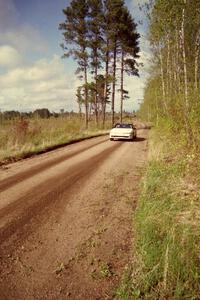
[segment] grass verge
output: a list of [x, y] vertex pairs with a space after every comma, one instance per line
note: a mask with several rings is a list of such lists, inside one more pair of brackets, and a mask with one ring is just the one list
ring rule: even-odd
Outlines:
[[40, 119], [17, 119], [5, 122], [0, 129], [0, 165], [1, 165], [37, 154], [52, 150], [62, 146], [83, 140], [87, 138], [94, 137], [106, 134], [106, 129], [100, 129], [95, 126], [94, 122], [90, 122], [90, 126], [87, 131], [84, 127], [84, 121], [76, 117], [64, 118], [58, 117], [60, 118]]
[[[133, 266], [126, 271], [121, 285], [116, 294], [119, 299], [200, 299], [200, 263], [199, 247], [200, 213], [199, 207], [200, 193], [200, 180], [199, 169], [200, 161], [197, 153], [183, 150], [182, 146], [168, 137], [154, 129], [150, 139], [149, 161], [146, 174], [141, 187], [141, 194], [137, 209], [134, 218], [134, 223], [136, 238], [136, 245], [134, 246], [136, 254], [136, 259]], [[164, 139], [159, 139], [160, 135]]]

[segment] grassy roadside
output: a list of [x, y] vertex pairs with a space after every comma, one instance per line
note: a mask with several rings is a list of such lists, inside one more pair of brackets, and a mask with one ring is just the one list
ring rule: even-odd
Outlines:
[[58, 146], [66, 145], [73, 142], [82, 140], [86, 138], [98, 136], [107, 133], [106, 129], [100, 129], [95, 126], [94, 122], [91, 122], [88, 130], [85, 130], [84, 125], [84, 121], [76, 117], [66, 118], [58, 117], [60, 118], [40, 119], [17, 119], [10, 121], [8, 121], [1, 125], [0, 130], [0, 164], [31, 156], [31, 155], [39, 153], [50, 150]]
[[180, 141], [175, 136], [174, 138], [167, 132], [161, 132], [157, 129], [152, 129], [150, 140], [149, 159], [146, 175], [142, 182], [141, 191], [141, 195], [134, 218], [134, 225], [136, 237], [136, 247], [135, 245], [136, 258], [132, 268], [130, 267], [126, 272], [122, 283], [117, 293], [119, 299], [200, 299], [200, 245], [199, 240], [200, 218], [199, 205], [200, 195], [200, 160], [198, 154], [193, 151], [190, 152], [184, 148]]

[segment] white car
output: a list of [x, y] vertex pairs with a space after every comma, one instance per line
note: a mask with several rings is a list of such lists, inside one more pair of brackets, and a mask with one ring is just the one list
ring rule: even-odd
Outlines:
[[110, 132], [110, 140], [119, 139], [133, 140], [136, 139], [136, 135], [137, 135], [136, 131], [136, 127], [132, 124], [128, 123], [117, 123], [114, 127]]

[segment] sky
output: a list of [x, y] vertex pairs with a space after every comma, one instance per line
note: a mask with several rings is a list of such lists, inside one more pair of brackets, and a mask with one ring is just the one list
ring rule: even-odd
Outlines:
[[[77, 87], [82, 84], [75, 74], [76, 68], [76, 63], [71, 59], [62, 59], [63, 52], [60, 45], [63, 41], [61, 32], [58, 29], [58, 24], [64, 22], [64, 16], [61, 10], [70, 4], [70, 0], [0, 0], [0, 111], [10, 110], [27, 111], [32, 111], [39, 108], [47, 108], [51, 111], [59, 112], [63, 108], [65, 111], [78, 110], [75, 96]], [[129, 90], [130, 99], [124, 101], [124, 106], [127, 111], [137, 110], [143, 96], [143, 92], [150, 56], [149, 46], [146, 37], [146, 25], [144, 21], [144, 25], [138, 25], [138, 30], [141, 35], [140, 46], [141, 50], [140, 55], [140, 61], [145, 65], [140, 71], [140, 78], [126, 76], [125, 81], [125, 89]], [[136, 22], [144, 18], [141, 12], [138, 8], [138, 3], [141, 4], [146, 0], [126, 0], [126, 3]], [[119, 111], [119, 94], [116, 103], [116, 111]]]

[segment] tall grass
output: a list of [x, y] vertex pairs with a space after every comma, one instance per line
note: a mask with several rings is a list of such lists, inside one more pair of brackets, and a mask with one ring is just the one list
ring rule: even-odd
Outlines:
[[[183, 141], [177, 137], [170, 136], [170, 132], [156, 131], [151, 138], [152, 142], [150, 150], [149, 164], [142, 188], [142, 192], [135, 219], [136, 223], [138, 253], [141, 259], [142, 265], [141, 271], [136, 286], [144, 297], [148, 299], [198, 299], [200, 292], [200, 287], [199, 283], [200, 273], [198, 251], [198, 233], [200, 228], [199, 211], [199, 185], [198, 178], [191, 175], [199, 168], [199, 161], [197, 153], [189, 153], [183, 147]], [[154, 149], [163, 149], [158, 152]]]
[[118, 291], [118, 295], [120, 299], [200, 299], [200, 270], [199, 241], [200, 219], [199, 207], [200, 193], [200, 176], [198, 171], [200, 166], [200, 160], [198, 154], [194, 152], [190, 152], [182, 147], [182, 141], [170, 135], [169, 131], [162, 131], [154, 129], [150, 139], [149, 163], [147, 168], [147, 172], [141, 187], [141, 194], [137, 209], [134, 218], [134, 222], [136, 237], [136, 244], [135, 249], [137, 262], [133, 266], [129, 276]]
[[32, 119], [16, 119], [8, 121], [4, 121], [1, 125], [0, 130], [0, 162], [2, 162], [14, 158], [24, 157], [29, 154], [39, 152], [47, 149], [54, 146], [68, 143], [68, 142], [103, 133], [105, 130], [97, 128], [92, 120], [90, 123], [89, 129], [85, 130], [84, 120], [82, 120], [76, 116], [72, 116], [68, 117], [64, 117], [45, 119], [38, 118]]

